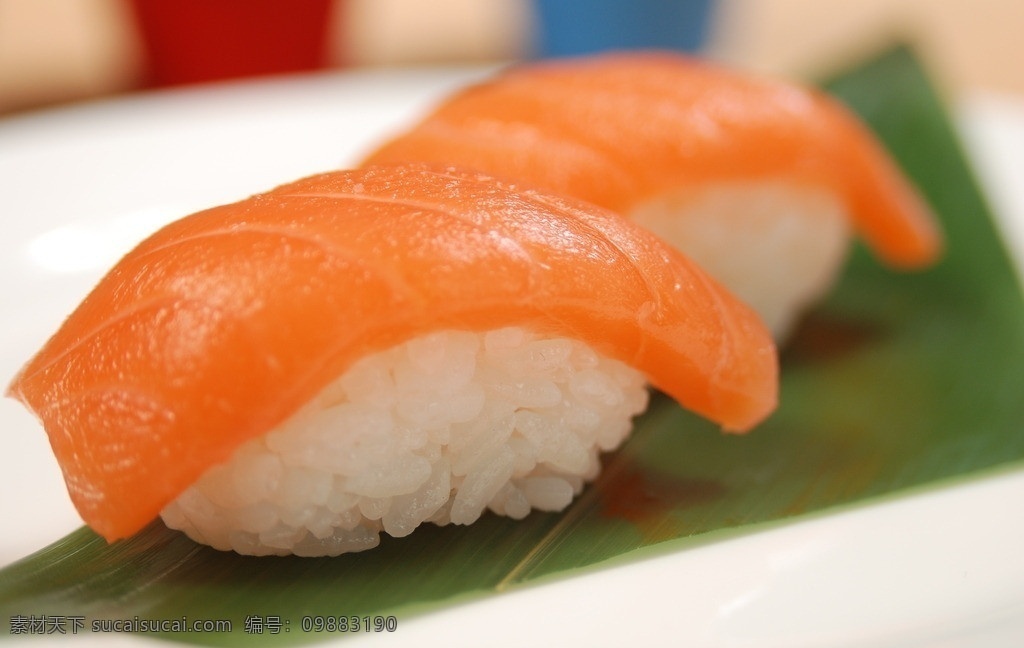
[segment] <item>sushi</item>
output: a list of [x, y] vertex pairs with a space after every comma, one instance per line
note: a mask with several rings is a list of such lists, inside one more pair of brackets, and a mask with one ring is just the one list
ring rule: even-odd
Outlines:
[[416, 160], [474, 168], [504, 179], [581, 199], [628, 216], [678, 247], [758, 311], [779, 339], [784, 338], [799, 314], [828, 289], [842, 264], [855, 230], [885, 263], [900, 269], [921, 268], [935, 261], [942, 248], [940, 230], [923, 200], [864, 126], [836, 101], [818, 92], [731, 71], [675, 53], [622, 53], [521, 65], [454, 94], [416, 125], [367, 155], [366, 164]]
[[777, 396], [777, 360], [772, 338], [755, 314], [678, 252], [626, 219], [583, 203], [511, 186], [475, 172], [415, 165], [374, 167], [312, 176], [233, 204], [206, 210], [168, 225], [137, 246], [110, 271], [14, 379], [8, 391], [41, 418], [73, 501], [86, 523], [110, 542], [134, 534], [158, 517], [201, 543], [246, 554], [332, 555], [374, 547], [381, 532], [403, 537], [424, 522], [469, 524], [487, 510], [520, 519], [532, 509], [561, 510], [599, 471], [599, 453], [621, 445], [635, 416], [647, 406], [647, 382], [731, 432], [747, 431], [773, 411]]

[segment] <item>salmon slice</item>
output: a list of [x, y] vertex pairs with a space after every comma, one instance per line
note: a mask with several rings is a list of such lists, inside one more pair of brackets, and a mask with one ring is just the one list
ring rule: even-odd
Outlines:
[[721, 69], [673, 53], [619, 54], [521, 66], [453, 95], [420, 123], [368, 156], [367, 164], [413, 161], [455, 164], [606, 207], [636, 221], [678, 248], [758, 312], [780, 343], [790, 334], [800, 315], [828, 291], [841, 270], [853, 234], [858, 232], [883, 261], [897, 269], [917, 269], [935, 262], [942, 249], [941, 233], [928, 207], [872, 135], [844, 107], [821, 93]]
[[307, 178], [230, 205], [205, 210], [167, 226], [137, 246], [112, 269], [14, 380], [8, 391], [41, 418], [82, 519], [108, 540], [126, 537], [142, 528], [211, 466], [226, 461], [235, 449], [279, 424], [362, 357], [429, 332], [448, 329], [478, 331], [512, 325], [585, 341], [598, 351], [641, 370], [655, 387], [730, 431], [747, 431], [770, 413], [777, 399], [777, 361], [773, 342], [756, 315], [675, 250], [641, 228], [607, 211], [534, 191], [521, 192], [477, 173], [417, 166], [399, 166], [330, 173]]
[[713, 183], [783, 179], [794, 185], [826, 187], [843, 201], [856, 229], [883, 260], [896, 267], [913, 268], [931, 264], [941, 252], [941, 234], [925, 203], [870, 133], [846, 108], [822, 93], [723, 69], [675, 54], [651, 53], [608, 55], [519, 66], [453, 95], [420, 123], [368, 156], [366, 164], [420, 161], [457, 164], [591, 202], [624, 214], [655, 197]]

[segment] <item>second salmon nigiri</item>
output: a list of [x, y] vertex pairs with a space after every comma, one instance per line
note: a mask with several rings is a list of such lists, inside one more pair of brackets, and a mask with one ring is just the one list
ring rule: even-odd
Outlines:
[[597, 204], [626, 215], [676, 245], [755, 308], [779, 337], [784, 336], [801, 310], [826, 291], [843, 260], [852, 229], [859, 233], [884, 261], [899, 268], [922, 267], [936, 260], [941, 247], [939, 230], [924, 202], [869, 132], [845, 108], [821, 93], [724, 69], [673, 53], [610, 54], [519, 66], [453, 95], [420, 123], [368, 156], [367, 164], [412, 161], [456, 164]]
[[423, 522], [470, 524], [486, 510], [518, 518], [535, 508], [559, 511], [598, 472], [598, 453], [618, 447], [646, 402], [645, 380], [729, 430], [746, 431], [768, 415], [776, 403], [777, 371], [774, 343], [754, 313], [672, 248], [641, 228], [598, 208], [532, 191], [522, 192], [475, 173], [420, 167], [378, 167], [311, 177], [231, 205], [207, 210], [173, 223], [143, 242], [116, 265], [15, 379], [9, 391], [37, 414], [48, 434], [72, 498], [86, 522], [110, 541], [133, 534], [157, 517], [214, 547], [252, 554], [330, 555], [373, 547], [382, 531], [401, 537]]

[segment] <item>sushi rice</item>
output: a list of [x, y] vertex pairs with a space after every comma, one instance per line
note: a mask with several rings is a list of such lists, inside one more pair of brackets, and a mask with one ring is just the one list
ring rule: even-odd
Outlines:
[[630, 214], [631, 218], [685, 253], [757, 312], [777, 340], [786, 340], [800, 314], [826, 294], [834, 283], [847, 255], [853, 235], [850, 217], [839, 196], [825, 188], [779, 180], [715, 182], [699, 188], [686, 187], [659, 195], [637, 205]]
[[422, 524], [472, 524], [487, 510], [520, 520], [532, 510], [560, 511], [600, 472], [599, 453], [617, 448], [629, 434], [632, 418], [646, 408], [648, 397], [643, 374], [618, 361], [601, 356], [581, 341], [541, 336], [519, 326], [482, 332], [444, 331], [429, 334], [363, 358], [295, 415], [265, 435], [243, 444], [227, 463], [213, 467], [160, 513], [167, 525], [202, 543], [243, 554], [321, 556], [366, 550], [378, 545], [381, 531], [399, 538]]

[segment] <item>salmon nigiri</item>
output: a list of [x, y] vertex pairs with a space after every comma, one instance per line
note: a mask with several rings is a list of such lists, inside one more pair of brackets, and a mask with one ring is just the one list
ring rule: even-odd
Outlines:
[[645, 380], [729, 431], [746, 431], [770, 413], [776, 403], [777, 369], [773, 340], [756, 315], [676, 251], [633, 223], [598, 208], [532, 191], [524, 193], [473, 172], [397, 166], [316, 175], [233, 204], [204, 211], [170, 224], [139, 245], [114, 267], [15, 379], [9, 390], [41, 418], [78, 510], [89, 525], [110, 541], [133, 534], [156, 517], [214, 547], [246, 553], [336, 554], [375, 546], [382, 531], [401, 537], [423, 522], [472, 523], [485, 509], [519, 518], [532, 509], [561, 510], [598, 470], [598, 452], [617, 447], [628, 433], [631, 418], [646, 406]]
[[417, 125], [371, 154], [365, 162], [375, 164], [406, 160], [457, 164], [597, 204], [629, 217], [669, 240], [754, 307], [778, 336], [783, 337], [798, 313], [827, 289], [843, 261], [852, 230], [856, 230], [884, 262], [898, 268], [918, 268], [935, 261], [941, 248], [939, 231], [929, 209], [874, 138], [844, 107], [821, 93], [730, 71], [673, 53], [612, 54], [519, 66], [453, 95]]

